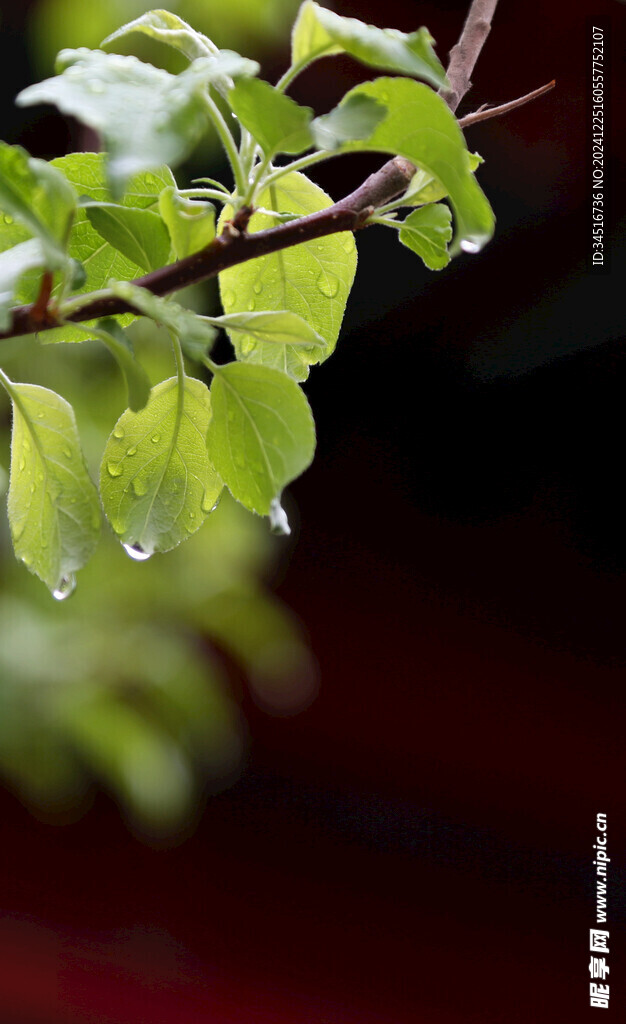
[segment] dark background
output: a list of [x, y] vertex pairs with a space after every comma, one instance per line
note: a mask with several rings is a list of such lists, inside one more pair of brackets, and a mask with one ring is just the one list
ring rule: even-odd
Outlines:
[[[101, 796], [84, 821], [60, 828], [38, 823], [11, 797], [2, 798], [0, 991], [6, 1024], [169, 1023], [409, 1024], [505, 1024], [589, 1019], [588, 929], [594, 924], [593, 851], [596, 812], [608, 815], [611, 1009], [603, 1015], [624, 1020], [624, 778], [626, 549], [622, 492], [626, 363], [622, 338], [623, 237], [621, 215], [624, 8], [619, 2], [523, 4], [503, 0], [461, 113], [509, 99], [556, 77], [557, 89], [530, 107], [467, 130], [468, 144], [486, 158], [478, 176], [497, 213], [496, 238], [480, 256], [462, 256], [440, 275], [430, 274], [383, 229], [370, 229], [359, 238], [360, 266], [338, 351], [306, 386], [319, 424], [317, 461], [291, 492], [301, 520], [297, 542], [278, 589], [306, 624], [321, 671], [318, 700], [294, 719], [273, 718], [247, 705], [252, 745], [248, 769], [232, 790], [210, 800], [195, 835], [171, 849], [154, 849], [129, 836], [113, 805]], [[585, 133], [591, 15], [612, 34], [611, 272], [591, 273], [589, 142]], [[390, 3], [337, 3], [338, 12], [409, 30], [425, 22], [445, 54], [459, 34], [465, 3]], [[307, 72], [293, 89], [294, 97], [325, 111], [361, 73], [344, 60]], [[374, 164], [354, 162], [315, 175], [337, 197], [351, 189]], [[19, 129], [8, 112], [6, 136], [44, 154], [60, 123]], [[17, 59], [27, 5], [3, 17], [3, 66]], [[277, 52], [263, 63], [268, 79], [281, 72], [286, 54]]]

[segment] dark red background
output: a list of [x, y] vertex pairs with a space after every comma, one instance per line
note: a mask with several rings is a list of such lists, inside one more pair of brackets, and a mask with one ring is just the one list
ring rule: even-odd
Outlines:
[[[623, 102], [624, 7], [618, 3], [527, 5], [503, 0], [464, 110], [509, 99], [556, 77], [557, 90], [531, 107], [468, 131], [468, 143], [487, 158], [479, 177], [499, 217], [496, 239], [480, 257], [463, 257], [441, 276], [429, 275], [381, 231], [362, 234], [360, 269], [339, 351], [308, 386], [320, 430], [317, 463], [292, 490], [301, 514], [300, 537], [279, 590], [306, 623], [321, 670], [321, 696], [295, 719], [274, 719], [248, 706], [253, 751], [248, 769], [234, 789], [210, 800], [196, 834], [173, 850], [154, 850], [131, 838], [104, 797], [82, 822], [61, 828], [38, 824], [9, 796], [2, 800], [0, 1005], [6, 1024], [214, 1024], [367, 1024], [503, 1024], [621, 1018], [624, 1000], [624, 618], [626, 575], [623, 498], [625, 357], [622, 341], [619, 176], [623, 148], [617, 131]], [[590, 14], [613, 33], [612, 227], [615, 235], [611, 273], [595, 279], [584, 268], [589, 241], [585, 92]], [[588, 929], [593, 923], [593, 825], [598, 810], [607, 813], [610, 852], [611, 1010], [588, 1009]], [[426, 22], [444, 54], [458, 34], [465, 4], [394, 3], [338, 3], [339, 12], [407, 29]], [[341, 62], [304, 76], [293, 94], [326, 110], [354, 80], [355, 66]], [[336, 166], [318, 177], [337, 196], [357, 183], [361, 165], [349, 164], [339, 181]], [[5, 41], [14, 48], [23, 11], [7, 15]]]

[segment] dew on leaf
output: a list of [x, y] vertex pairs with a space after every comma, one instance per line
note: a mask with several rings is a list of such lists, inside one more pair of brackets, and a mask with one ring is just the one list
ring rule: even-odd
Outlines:
[[253, 290], [256, 295], [262, 294], [261, 293], [263, 289], [263, 284], [258, 281], [254, 283]]
[[4, 217], [4, 223], [7, 225], [11, 225], [14, 221], [13, 222], [13, 217], [9, 214], [5, 214]]
[[123, 544], [123, 547], [127, 555], [132, 559], [136, 561], [143, 561], [147, 560], [151, 557], [151, 553], [143, 550], [139, 544]]
[[161, 439], [161, 435], [158, 433], [156, 433], [152, 435], [151, 439], [152, 443], [157, 444]]
[[65, 446], [62, 450], [64, 455], [67, 459], [71, 459], [72, 457], [72, 453], [71, 449], [67, 446]]
[[316, 283], [319, 291], [324, 295], [329, 298], [336, 296], [339, 289], [339, 280], [335, 275], [325, 271], [322, 271], [318, 276]]
[[250, 299], [247, 304], [247, 308], [250, 312], [254, 310], [255, 308], [255, 304], [254, 300]]
[[110, 476], [115, 477], [121, 476], [123, 472], [123, 468], [122, 463], [109, 460], [107, 463], [107, 470]]
[[139, 498], [146, 494], [147, 490], [147, 483], [145, 478], [141, 476], [136, 476], [132, 482], [132, 486], [135, 493]]
[[347, 254], [351, 253], [355, 247], [355, 243], [354, 239], [351, 234], [343, 241], [342, 245], [343, 251]]
[[132, 446], [127, 449], [126, 454], [129, 458], [133, 456], [137, 453], [137, 448], [136, 446]]
[[122, 439], [125, 435], [125, 433], [124, 429], [120, 426], [116, 426], [113, 432], [114, 437], [118, 439]]
[[256, 341], [248, 339], [245, 339], [241, 345], [241, 351], [243, 355], [249, 355], [255, 350], [256, 346]]
[[76, 576], [72, 573], [68, 573], [62, 577], [57, 587], [52, 592], [52, 596], [58, 601], [63, 601], [72, 595], [76, 588]]
[[223, 304], [225, 308], [232, 306], [235, 300], [234, 292], [229, 291], [225, 291], [222, 296]]

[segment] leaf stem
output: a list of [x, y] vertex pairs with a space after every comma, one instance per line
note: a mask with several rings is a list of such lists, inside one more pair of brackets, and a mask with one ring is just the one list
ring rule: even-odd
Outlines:
[[245, 193], [246, 183], [240, 158], [233, 136], [221, 112], [212, 97], [206, 91], [202, 97], [207, 112], [221, 140], [231, 167], [237, 191], [241, 197]]
[[285, 175], [294, 172], [340, 155], [347, 155], [340, 149], [335, 150], [321, 150], [304, 156], [288, 164], [275, 169], [262, 183], [264, 189]]

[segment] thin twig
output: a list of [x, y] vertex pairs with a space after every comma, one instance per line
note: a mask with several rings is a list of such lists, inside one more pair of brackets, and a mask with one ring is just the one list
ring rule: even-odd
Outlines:
[[461, 118], [458, 123], [462, 127], [467, 127], [476, 123], [495, 117], [501, 116], [543, 95], [552, 90], [555, 86], [556, 82], [554, 80], [541, 87], [521, 97], [498, 106], [494, 107], [489, 107], [485, 105], [474, 112]]

